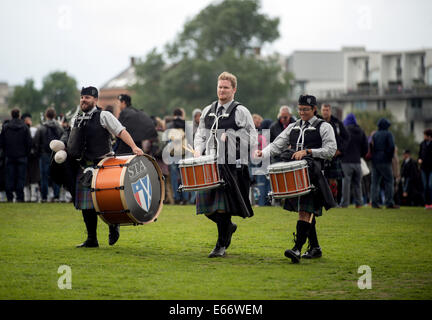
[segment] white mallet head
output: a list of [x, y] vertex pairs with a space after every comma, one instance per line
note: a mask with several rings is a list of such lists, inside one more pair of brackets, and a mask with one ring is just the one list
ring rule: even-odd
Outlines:
[[56, 163], [61, 164], [66, 161], [67, 155], [66, 151], [62, 150], [61, 150], [59, 151], [55, 154], [54, 159]]
[[57, 152], [65, 149], [65, 145], [62, 141], [58, 140], [52, 140], [49, 145], [50, 149], [55, 152]]

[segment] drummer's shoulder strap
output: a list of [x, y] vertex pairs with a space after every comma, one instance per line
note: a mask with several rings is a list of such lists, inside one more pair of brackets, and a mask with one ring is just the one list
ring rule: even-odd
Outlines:
[[231, 114], [232, 111], [239, 105], [241, 105], [241, 103], [236, 101], [233, 101], [228, 108], [226, 112], [226, 113]]

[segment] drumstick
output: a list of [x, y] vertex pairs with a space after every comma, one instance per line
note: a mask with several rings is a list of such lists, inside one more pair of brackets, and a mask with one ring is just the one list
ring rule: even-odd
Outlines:
[[310, 218], [309, 222], [311, 225], [314, 215], [314, 214], [311, 214], [311, 218]]
[[186, 146], [182, 145], [183, 148], [188, 151], [192, 153], [196, 153], [195, 152], [194, 150], [189, 148]]
[[188, 143], [188, 148], [194, 152], [195, 152], [194, 148], [189, 144]]

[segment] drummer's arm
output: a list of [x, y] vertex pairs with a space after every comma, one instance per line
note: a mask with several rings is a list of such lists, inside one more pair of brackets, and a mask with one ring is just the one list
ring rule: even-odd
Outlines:
[[118, 136], [121, 140], [127, 144], [132, 150], [132, 152], [136, 155], [143, 155], [144, 153], [142, 149], [141, 149], [137, 146], [136, 145], [132, 138], [126, 129], [123, 129]]

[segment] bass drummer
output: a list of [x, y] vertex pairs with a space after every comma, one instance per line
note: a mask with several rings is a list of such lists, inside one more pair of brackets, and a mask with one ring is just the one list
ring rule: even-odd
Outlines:
[[[319, 245], [316, 230], [316, 222], [315, 217], [322, 216], [322, 207], [329, 209], [336, 206], [329, 187], [321, 171], [322, 160], [332, 158], [337, 149], [336, 139], [331, 125], [316, 117], [317, 111], [317, 102], [315, 97], [311, 95], [301, 95], [298, 102], [298, 111], [300, 116], [299, 120], [291, 124], [269, 145], [262, 151], [258, 150], [254, 153], [257, 158], [266, 157], [284, 154], [283, 158], [288, 161], [305, 160], [308, 162], [308, 168], [311, 181], [317, 189], [305, 195], [288, 199], [285, 200], [284, 208], [285, 210], [298, 212], [299, 216], [296, 227], [296, 233], [294, 239], [294, 248], [285, 250], [285, 256], [291, 259], [293, 263], [299, 263], [301, 258], [317, 258], [322, 256], [322, 251]], [[301, 250], [307, 238], [309, 241], [309, 248], [305, 254], [301, 255]]]
[[[218, 237], [215, 247], [208, 256], [210, 258], [223, 257], [231, 242], [232, 236], [238, 226], [232, 222], [231, 217], [236, 215], [245, 218], [254, 216], [249, 197], [249, 192], [251, 181], [248, 168], [249, 154], [249, 147], [254, 148], [257, 143], [257, 132], [250, 111], [244, 106], [233, 99], [237, 89], [237, 77], [229, 72], [224, 72], [218, 76], [217, 89], [218, 100], [214, 102], [203, 110], [199, 125], [194, 139], [195, 157], [201, 157], [204, 153], [210, 155], [217, 152], [206, 143], [213, 137], [210, 130], [215, 123], [215, 116], [219, 116], [217, 140], [220, 148], [217, 153], [220, 174], [225, 183], [224, 187], [203, 191], [197, 191], [196, 202], [196, 214], [203, 214], [217, 225]], [[211, 150], [205, 150], [208, 145]]]
[[[72, 118], [71, 125], [72, 128], [67, 143], [67, 147], [68, 160], [75, 164], [76, 170], [76, 183], [74, 195], [74, 204], [75, 208], [82, 211], [82, 213], [87, 232], [87, 240], [77, 246], [78, 248], [87, 247], [98, 247], [97, 232], [97, 215], [92, 201], [91, 190], [91, 171], [85, 169], [95, 166], [100, 160], [106, 156], [113, 155], [111, 141], [111, 134], [119, 138], [127, 144], [135, 155], [142, 155], [145, 153], [134, 142], [130, 135], [123, 125], [109, 112], [103, 110], [97, 106], [98, 98], [98, 90], [94, 87], [82, 87], [80, 99], [80, 111]], [[117, 241], [119, 237], [119, 225], [109, 225], [109, 245], [114, 245]]]

